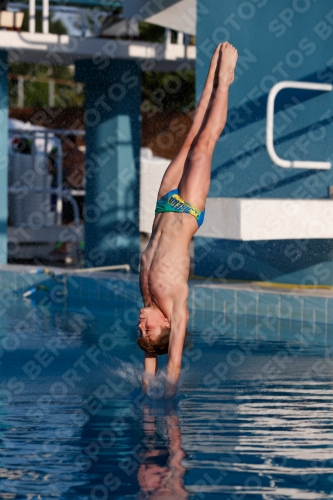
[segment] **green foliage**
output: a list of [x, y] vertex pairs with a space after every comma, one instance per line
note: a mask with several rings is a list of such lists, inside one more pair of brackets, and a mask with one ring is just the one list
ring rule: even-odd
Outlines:
[[[194, 71], [188, 71], [184, 72], [161, 73], [151, 72], [142, 72], [142, 111], [152, 112], [153, 111], [187, 111], [194, 108], [195, 98], [195, 76]], [[29, 63], [9, 63], [9, 73], [16, 75], [27, 75], [32, 77], [47, 78], [54, 78], [66, 81], [73, 81], [73, 74], [67, 66], [61, 66], [53, 65], [48, 67], [41, 65]], [[85, 99], [84, 88], [81, 89], [76, 86], [68, 86], [61, 84], [56, 84], [55, 93], [55, 105], [63, 107], [72, 106], [83, 106]], [[24, 102], [24, 106], [43, 106], [48, 105], [48, 84], [43, 82], [37, 82], [25, 81], [24, 88], [25, 97]], [[9, 80], [9, 107], [17, 107], [17, 80]]]
[[[69, 67], [64, 65], [40, 65], [32, 63], [21, 63], [9, 63], [9, 73], [15, 75], [20, 75], [47, 79], [52, 78], [67, 81], [73, 81], [73, 74]], [[77, 86], [68, 86], [64, 84], [56, 84], [55, 89], [55, 105], [64, 107], [71, 106], [83, 106], [85, 101], [84, 89]], [[48, 82], [35, 82], [26, 80], [24, 84], [24, 106], [43, 106], [48, 105]], [[9, 107], [16, 107], [18, 98], [17, 81], [9, 79]]]
[[9, 80], [8, 85], [8, 102], [9, 108], [12, 108], [17, 106], [17, 82], [12, 80]]
[[49, 77], [67, 80], [73, 80], [73, 75], [68, 66], [64, 65], [51, 65], [43, 64], [27, 63], [21, 62], [17, 63], [9, 62], [9, 73], [23, 75], [28, 75], [32, 77], [47, 78]]
[[139, 26], [140, 40], [148, 42], [152, 42], [163, 43], [164, 39], [165, 28], [160, 26], [148, 23], [141, 21], [143, 22], [139, 22]]
[[[54, 33], [59, 35], [63, 34], [67, 34], [67, 31], [65, 27], [60, 20], [54, 21], [52, 21], [52, 17], [49, 21], [49, 31], [50, 33]], [[40, 10], [36, 10], [36, 32], [42, 32], [42, 11]], [[29, 14], [28, 10], [24, 10], [24, 16], [21, 31], [29, 31]]]
[[143, 72], [142, 77], [142, 111], [188, 111], [194, 108], [195, 104], [195, 75], [194, 71], [185, 71], [183, 72], [162, 73], [152, 72]]
[[30, 106], [41, 107], [48, 103], [48, 84], [40, 82], [33, 82], [27, 81], [29, 82], [25, 82], [24, 90], [25, 98], [25, 103], [29, 103]]
[[[185, 111], [193, 109], [195, 102], [195, 75], [194, 71], [185, 71], [176, 73], [142, 72], [142, 111]], [[144, 22], [139, 22], [140, 40], [149, 42], [164, 43], [165, 28], [152, 24]], [[178, 34], [172, 31], [172, 39], [174, 42]]]
[[85, 95], [84, 88], [80, 90], [76, 87], [62, 85], [56, 86], [55, 101], [55, 106], [59, 106], [63, 108], [70, 107], [84, 107], [85, 103]]

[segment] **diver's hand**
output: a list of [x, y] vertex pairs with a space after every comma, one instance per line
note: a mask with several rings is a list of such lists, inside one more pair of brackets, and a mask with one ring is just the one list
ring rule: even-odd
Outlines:
[[146, 393], [149, 386], [149, 384], [153, 378], [155, 378], [158, 368], [158, 364], [157, 357], [149, 354], [145, 352], [144, 365], [144, 371], [142, 377], [142, 393]]
[[163, 395], [164, 399], [171, 399], [175, 397], [177, 393], [177, 385], [166, 385], [164, 390], [164, 394]]
[[147, 390], [149, 385], [147, 377], [143, 373], [142, 380], [142, 391], [145, 395], [147, 392]]
[[168, 371], [166, 378], [164, 390], [164, 398], [166, 399], [170, 399], [176, 396], [177, 390], [177, 385], [180, 373], [180, 371], [176, 370], [175, 372], [171, 372], [170, 368]]

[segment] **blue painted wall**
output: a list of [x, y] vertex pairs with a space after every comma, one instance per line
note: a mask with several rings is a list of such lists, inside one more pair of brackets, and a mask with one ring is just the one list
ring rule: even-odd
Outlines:
[[[268, 92], [275, 83], [285, 80], [299, 80], [333, 84], [333, 4], [327, 1], [311, 0], [281, 0], [277, 2], [262, 0], [223, 2], [216, 0], [205, 0], [198, 8], [197, 37], [197, 96], [201, 93], [207, 73], [210, 56], [217, 43], [227, 40], [237, 47], [239, 54], [235, 81], [230, 89], [228, 118], [226, 127], [218, 143], [213, 157], [212, 180], [209, 196], [221, 197], [294, 198], [328, 198], [328, 189], [333, 183], [333, 172], [296, 169], [283, 169], [272, 164], [265, 147], [266, 109]], [[242, 257], [237, 270], [228, 266], [228, 279], [263, 279], [261, 275], [270, 280], [292, 282], [303, 282], [312, 272], [313, 266], [324, 265], [326, 270], [319, 282], [333, 284], [333, 268], [330, 261], [333, 250], [332, 240], [310, 242], [306, 245], [309, 250], [298, 252], [298, 242], [289, 241], [249, 243], [247, 252], [243, 243], [223, 240], [210, 242], [210, 252], [208, 242], [198, 238], [196, 242], [196, 274], [211, 275], [222, 264], [227, 265], [228, 255], [239, 252]], [[294, 90], [283, 90], [277, 97], [275, 109], [275, 141], [277, 154], [285, 159], [333, 160], [332, 138], [333, 134], [333, 92], [320, 93]], [[293, 259], [288, 254], [292, 253], [290, 245], [296, 245]], [[209, 263], [198, 255], [209, 254]]]
[[7, 192], [8, 184], [8, 82], [8, 74], [7, 51], [0, 50], [0, 127], [1, 131], [0, 138], [0, 264], [7, 264], [7, 231], [8, 209], [8, 196]]
[[86, 81], [86, 106], [85, 113], [86, 135], [86, 193], [85, 216], [85, 267], [93, 267], [129, 263], [133, 270], [137, 270], [139, 259], [139, 178], [140, 132], [141, 74], [140, 68], [136, 62], [96, 58], [91, 60], [77, 61], [76, 66], [76, 81]]

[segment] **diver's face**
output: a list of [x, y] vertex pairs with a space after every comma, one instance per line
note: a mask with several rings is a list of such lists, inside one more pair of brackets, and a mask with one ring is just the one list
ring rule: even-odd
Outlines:
[[139, 324], [138, 324], [142, 337], [149, 337], [154, 340], [161, 332], [161, 327], [169, 327], [169, 322], [163, 314], [158, 307], [154, 306], [144, 307], [145, 308], [140, 309], [139, 320]]

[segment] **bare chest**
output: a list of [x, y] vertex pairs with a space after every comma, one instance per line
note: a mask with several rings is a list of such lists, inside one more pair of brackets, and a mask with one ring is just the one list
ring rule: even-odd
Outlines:
[[161, 216], [155, 219], [154, 227], [155, 231], [145, 253], [145, 267], [147, 288], [153, 301], [157, 304], [168, 299], [172, 299], [177, 293], [177, 289], [188, 281], [190, 265], [189, 246], [193, 232], [192, 223], [196, 222], [192, 215], [182, 214], [167, 213], [158, 215]]
[[189, 274], [190, 260], [188, 251], [180, 252], [163, 251], [159, 250], [156, 254], [149, 271], [148, 284], [149, 290], [153, 300], [158, 302], [168, 298], [172, 299], [177, 293], [177, 289], [187, 283]]

